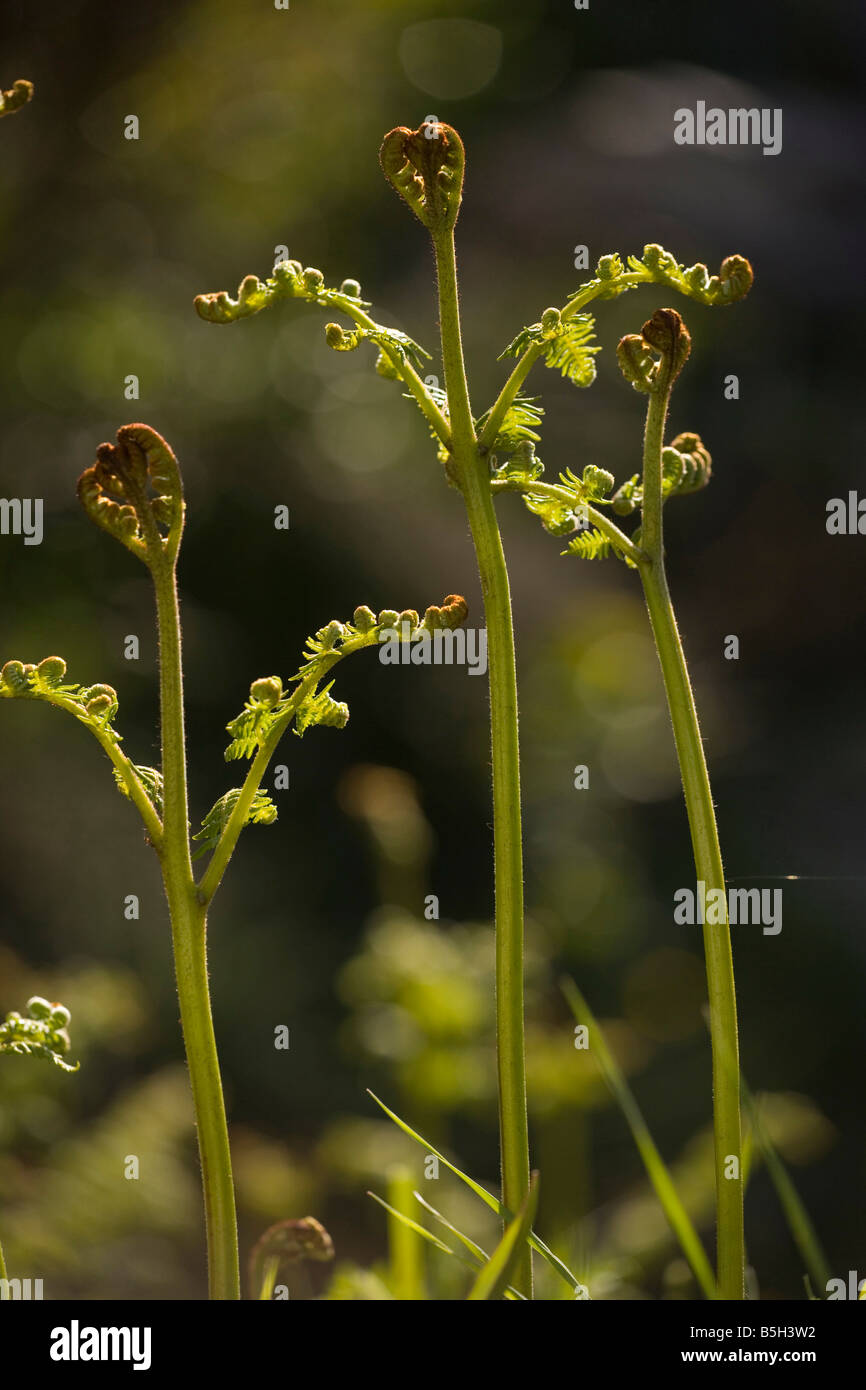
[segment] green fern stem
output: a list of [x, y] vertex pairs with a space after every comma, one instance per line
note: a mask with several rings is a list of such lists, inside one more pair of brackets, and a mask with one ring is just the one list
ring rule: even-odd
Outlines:
[[[666, 577], [664, 561], [662, 513], [662, 453], [671, 382], [649, 396], [644, 442], [644, 496], [641, 543], [645, 556], [639, 568], [659, 659], [674, 733], [698, 879], [725, 895], [726, 887], [710, 783], [692, 688]], [[718, 1286], [721, 1299], [740, 1300], [744, 1298], [744, 1227], [737, 1015], [730, 929], [727, 921], [717, 925], [704, 924], [703, 933], [710, 1010], [713, 1086], [716, 1189]], [[736, 1176], [727, 1175], [735, 1158]]]
[[[452, 471], [464, 498], [479, 570], [488, 638], [493, 800], [496, 962], [496, 1012], [502, 1194], [503, 1205], [514, 1213], [522, 1210], [530, 1191], [530, 1172], [525, 1067], [523, 866], [516, 665], [509, 579], [491, 491], [488, 464], [478, 450], [468, 393], [462, 347], [453, 230], [444, 228], [433, 233], [438, 280], [442, 354], [452, 433], [451, 453]], [[532, 1256], [527, 1245], [514, 1270], [513, 1285], [527, 1297], [532, 1297]]]
[[2, 1242], [0, 1242], [0, 1279], [5, 1281], [7, 1278], [7, 1270], [3, 1251]]
[[164, 818], [159, 855], [171, 920], [174, 958], [182, 1027], [193, 1098], [202, 1173], [208, 1253], [209, 1296], [216, 1301], [240, 1299], [240, 1278], [235, 1200], [226, 1114], [211, 1009], [206, 952], [206, 910], [197, 897], [190, 858], [180, 620], [174, 563], [165, 558], [151, 565], [156, 597], [160, 645], [160, 691]]

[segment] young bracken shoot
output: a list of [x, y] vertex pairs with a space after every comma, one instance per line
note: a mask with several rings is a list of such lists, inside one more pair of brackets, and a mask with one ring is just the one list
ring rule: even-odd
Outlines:
[[[285, 685], [277, 675], [254, 680], [242, 712], [228, 724], [230, 739], [225, 759], [251, 762], [242, 784], [227, 791], [203, 819], [198, 853], [211, 855], [199, 879], [193, 874], [188, 812], [180, 617], [176, 571], [186, 512], [178, 460], [164, 439], [146, 424], [130, 424], [119, 429], [116, 443], [99, 446], [96, 461], [79, 479], [78, 494], [87, 515], [147, 566], [155, 590], [160, 660], [161, 767], [135, 765], [125, 754], [115, 723], [119, 704], [114, 688], [104, 684], [84, 686], [66, 681], [66, 661], [53, 655], [33, 665], [10, 659], [0, 670], [0, 697], [40, 701], [73, 715], [94, 736], [110, 760], [117, 785], [137, 808], [160, 864], [170, 914], [181, 1019], [194, 1103], [204, 1191], [210, 1295], [217, 1300], [241, 1297], [234, 1192], [225, 1108], [211, 1012], [206, 953], [206, 915], [245, 824], [275, 822], [278, 810], [261, 785], [282, 736], [291, 726], [299, 737], [315, 724], [344, 728], [350, 714], [346, 705], [333, 700], [325, 677], [349, 654], [378, 644], [384, 635], [412, 642], [429, 640], [436, 630], [460, 626], [468, 614], [463, 598], [452, 595], [420, 616], [413, 610], [374, 612], [359, 606], [349, 622], [332, 621], [307, 640], [300, 668]], [[37, 1036], [20, 1021], [15, 1025], [33, 1040]]]
[[[525, 1208], [530, 1186], [524, 1050], [522, 841], [515, 657], [509, 579], [493, 502], [497, 493], [516, 490], [554, 536], [576, 533], [568, 553], [592, 559], [615, 553], [639, 571], [643, 580], [668, 691], [700, 875], [710, 884], [720, 876], [720, 861], [696, 716], [664, 578], [661, 544], [661, 501], [704, 485], [710, 461], [695, 435], [679, 436], [664, 450], [661, 432], [673, 379], [682, 363], [685, 338], [667, 311], [651, 320], [650, 337], [625, 347], [620, 354], [633, 382], [651, 396], [643, 481], [633, 478], [612, 499], [613, 474], [593, 466], [545, 484], [536, 450], [543, 413], [537, 398], [524, 395], [523, 385], [537, 361], [583, 388], [595, 380], [597, 352], [590, 303], [614, 299], [643, 285], [662, 285], [706, 306], [729, 305], [744, 297], [752, 283], [751, 266], [742, 256], [728, 256], [714, 275], [701, 263], [686, 268], [658, 244], [645, 245], [641, 256], [602, 255], [593, 278], [580, 285], [561, 307], [549, 307], [499, 354], [516, 360], [496, 400], [478, 416], [473, 413], [463, 356], [454, 235], [462, 194], [465, 159], [461, 138], [452, 127], [430, 118], [416, 130], [398, 126], [386, 136], [379, 155], [385, 177], [430, 235], [435, 256], [444, 389], [426, 385], [419, 374], [430, 355], [409, 337], [374, 320], [356, 279], [329, 288], [321, 271], [291, 259], [279, 263], [266, 281], [247, 275], [234, 298], [224, 291], [197, 297], [197, 313], [210, 323], [229, 324], [284, 300], [299, 299], [345, 316], [352, 326], [328, 322], [325, 339], [335, 351], [354, 351], [368, 343], [376, 349], [376, 371], [401, 383], [427, 419], [447, 480], [463, 496], [480, 572], [488, 637], [493, 785], [497, 1052], [503, 1209], [516, 1214]], [[727, 928], [707, 935], [705, 945], [712, 1007], [717, 1164], [726, 1156], [740, 1161], [740, 1132], [736, 1077], [736, 1022]], [[718, 1169], [719, 1284], [723, 1297], [743, 1297], [742, 1194], [740, 1180], [726, 1180]], [[531, 1254], [526, 1246], [513, 1272], [513, 1286], [524, 1298], [532, 1295]], [[604, 509], [624, 514], [642, 509], [642, 530], [628, 537]]]
[[[0, 1027], [0, 1054], [31, 1056], [49, 1060], [65, 1072], [77, 1072], [79, 1063], [71, 1064], [65, 1059], [71, 1047], [69, 1032], [70, 1012], [62, 1003], [48, 1001], [40, 996], [34, 996], [27, 1001], [26, 1016], [17, 1011], [9, 1012]], [[7, 1271], [2, 1246], [0, 1243], [0, 1281], [4, 1281], [0, 1296], [3, 1300], [8, 1296], [6, 1290]]]

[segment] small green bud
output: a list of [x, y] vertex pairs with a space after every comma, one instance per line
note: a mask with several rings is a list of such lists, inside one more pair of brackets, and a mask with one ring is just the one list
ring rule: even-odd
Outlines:
[[657, 244], [646, 244], [643, 249], [643, 263], [645, 267], [655, 273], [663, 276], [678, 269], [678, 263], [673, 255]]
[[329, 650], [335, 647], [339, 641], [343, 639], [346, 634], [346, 630], [343, 624], [336, 620], [334, 620], [325, 627], [319, 630], [317, 637], [324, 649]]
[[56, 1030], [51, 1039], [51, 1043], [53, 1050], [61, 1054], [69, 1052], [71, 1045], [71, 1040], [69, 1035], [65, 1028]]
[[602, 280], [611, 280], [616, 278], [623, 273], [623, 265], [620, 257], [615, 253], [611, 254], [600, 257], [597, 267], [596, 273], [598, 278]]
[[562, 329], [562, 322], [560, 312], [556, 307], [550, 307], [543, 312], [541, 320], [541, 328], [544, 337], [552, 337], [558, 335]]
[[409, 609], [401, 612], [398, 617], [398, 627], [402, 630], [404, 624], [409, 626], [410, 630], [413, 631], [419, 626], [419, 614], [414, 610]]
[[272, 707], [276, 705], [282, 696], [283, 690], [281, 678], [277, 676], [258, 679], [251, 684], [250, 691], [251, 698], [255, 701]]
[[52, 1006], [47, 1000], [40, 996], [33, 996], [27, 1002], [27, 1009], [33, 1019], [44, 1020], [49, 1020], [52, 1013]]
[[617, 348], [617, 360], [624, 377], [631, 383], [635, 390], [648, 394], [653, 388], [657, 366], [643, 338], [636, 334], [628, 334], [621, 339]]
[[382, 610], [378, 616], [378, 626], [383, 628], [394, 629], [397, 625], [399, 614], [394, 610]]
[[113, 687], [109, 685], [100, 683], [92, 686], [85, 692], [87, 699], [107, 697], [113, 701], [117, 701], [117, 694]]
[[590, 499], [598, 499], [606, 496], [614, 484], [614, 476], [607, 470], [588, 464], [583, 470], [582, 479], [587, 494]]
[[345, 343], [345, 338], [348, 336], [342, 326], [334, 322], [328, 322], [325, 328], [325, 335], [328, 346], [337, 351], [344, 349]]
[[0, 672], [0, 680], [8, 688], [18, 693], [26, 690], [30, 684], [24, 666], [20, 661], [12, 660], [5, 663]]
[[367, 606], [359, 606], [355, 611], [353, 615], [353, 624], [358, 631], [365, 634], [375, 628], [377, 624], [375, 615]]
[[108, 714], [112, 706], [112, 700], [107, 696], [99, 696], [87, 702], [85, 707], [87, 714], [93, 718], [100, 718]]
[[723, 299], [727, 302], [732, 302], [745, 296], [753, 284], [754, 274], [750, 262], [745, 257], [734, 255], [724, 259], [721, 264], [718, 278]]
[[287, 260], [277, 264], [274, 269], [273, 277], [280, 287], [290, 289], [294, 288], [302, 273], [302, 267], [299, 261]]
[[627, 516], [634, 512], [636, 508], [642, 500], [642, 488], [639, 477], [636, 473], [632, 478], [623, 483], [612, 498], [612, 508], [615, 513], [622, 516]]
[[58, 656], [51, 656], [43, 659], [37, 666], [37, 677], [42, 683], [51, 687], [57, 686], [62, 681], [67, 669], [65, 661]]
[[361, 287], [359, 281], [352, 279], [344, 279], [340, 286], [340, 293], [350, 298], [360, 299], [361, 295]]
[[400, 373], [388, 355], [380, 350], [375, 363], [375, 369], [378, 374], [384, 378], [391, 380], [400, 380]]
[[324, 285], [324, 277], [321, 271], [315, 268], [309, 267], [302, 271], [302, 282], [305, 290], [311, 293], [319, 293]]
[[710, 282], [710, 278], [707, 266], [702, 263], [697, 263], [685, 271], [685, 277], [689, 287], [693, 292], [702, 293], [706, 291]]
[[65, 1029], [69, 1024], [71, 1020], [71, 1013], [64, 1005], [55, 1003], [52, 1006], [49, 1022], [55, 1027]]

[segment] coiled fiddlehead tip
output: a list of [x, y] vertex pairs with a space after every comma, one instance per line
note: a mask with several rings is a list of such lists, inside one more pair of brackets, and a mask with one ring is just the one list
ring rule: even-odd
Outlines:
[[183, 488], [177, 461], [169, 445], [153, 428], [141, 423], [122, 426], [118, 431], [116, 444], [104, 443], [97, 448], [95, 464], [80, 476], [77, 488], [79, 499], [91, 520], [116, 538], [145, 563], [151, 564], [167, 551], [173, 558], [179, 546], [184, 514]]
[[669, 457], [671, 465], [675, 460], [679, 467], [679, 476], [675, 484], [671, 489], [671, 493], [686, 494], [702, 489], [709, 483], [712, 472], [712, 459], [709, 451], [704, 444], [699, 435], [693, 432], [683, 432], [675, 437], [669, 446], [662, 451], [663, 466]]
[[662, 308], [655, 311], [652, 317], [643, 324], [642, 335], [648, 345], [670, 361], [671, 379], [675, 378], [683, 368], [691, 349], [691, 338], [681, 316], [676, 310], [669, 308]]
[[461, 200], [465, 163], [465, 151], [460, 137], [454, 128], [444, 123], [429, 121], [414, 131], [406, 127], [398, 127], [387, 133], [380, 149], [380, 164], [387, 180], [431, 233], [450, 231], [456, 222]]
[[27, 1017], [16, 1011], [7, 1014], [4, 1022], [0, 1023], [0, 1053], [6, 1053], [36, 1056], [52, 1061], [66, 1072], [78, 1071], [78, 1063], [72, 1065], [62, 1059], [71, 1050], [71, 1040], [67, 1030], [71, 1019], [70, 1011], [62, 1004], [49, 1001], [40, 996], [33, 996], [27, 1001]]
[[679, 313], [675, 309], [663, 308], [658, 310], [644, 324], [640, 335], [630, 334], [621, 339], [617, 349], [617, 359], [624, 377], [640, 392], [653, 393], [660, 389], [669, 390], [688, 358], [691, 348], [691, 338]]

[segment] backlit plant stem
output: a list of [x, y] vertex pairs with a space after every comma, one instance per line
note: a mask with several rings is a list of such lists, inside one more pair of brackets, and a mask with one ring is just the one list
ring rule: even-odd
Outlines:
[[[719, 889], [726, 903], [726, 887], [709, 777], [692, 689], [665, 573], [662, 513], [662, 449], [672, 381], [669, 361], [663, 357], [661, 368], [668, 378], [649, 398], [644, 439], [643, 468], [644, 492], [641, 543], [645, 556], [639, 568], [665, 686], [686, 803], [697, 876], [708, 892]], [[726, 911], [722, 924], [703, 924], [703, 935], [710, 1009], [713, 1085], [717, 1226], [717, 1265], [719, 1297], [736, 1301], [744, 1298], [744, 1231], [737, 1015], [730, 931]], [[735, 1177], [725, 1174], [735, 1167]]]
[[214, 1300], [232, 1300], [241, 1298], [236, 1214], [228, 1130], [212, 1017], [206, 958], [206, 909], [198, 900], [190, 858], [180, 622], [174, 560], [167, 557], [150, 567], [155, 587], [160, 645], [160, 690], [162, 761], [164, 784], [164, 829], [159, 854], [171, 920], [175, 968], [183, 1034], [192, 1090], [202, 1173], [208, 1253], [209, 1295]]
[[[495, 900], [497, 1053], [503, 1205], [513, 1212], [521, 1211], [529, 1195], [530, 1175], [525, 1069], [523, 949], [524, 945], [522, 835], [515, 647], [508, 574], [490, 486], [489, 467], [478, 448], [467, 388], [461, 336], [453, 229], [443, 229], [432, 232], [438, 279], [441, 343], [451, 431], [451, 472], [464, 497], [479, 570], [487, 631], [491, 720]], [[513, 1286], [529, 1298], [532, 1291], [531, 1251], [525, 1246], [513, 1273]]]

